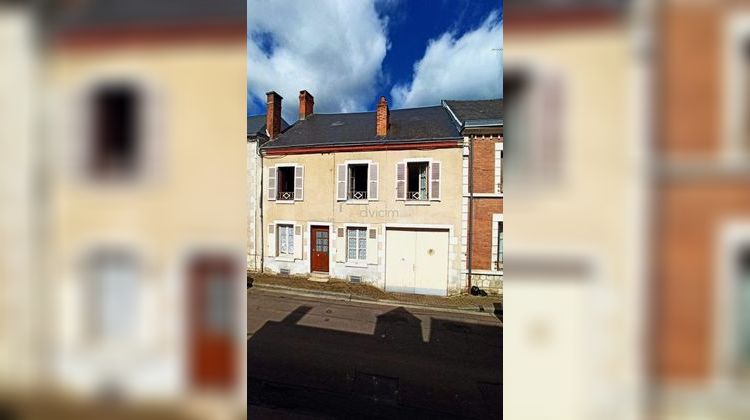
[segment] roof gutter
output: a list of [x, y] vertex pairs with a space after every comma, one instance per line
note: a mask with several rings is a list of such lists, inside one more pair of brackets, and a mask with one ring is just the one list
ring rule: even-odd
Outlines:
[[340, 143], [333, 145], [329, 143], [321, 143], [296, 146], [277, 147], [269, 146], [262, 147], [263, 153], [271, 155], [278, 154], [297, 154], [310, 153], [333, 152], [360, 151], [399, 150], [403, 150], [419, 148], [447, 148], [460, 147], [463, 138], [459, 137], [450, 137], [452, 138], [428, 139], [416, 139], [412, 141], [402, 142], [383, 141], [362, 143], [363, 142], [354, 142]]

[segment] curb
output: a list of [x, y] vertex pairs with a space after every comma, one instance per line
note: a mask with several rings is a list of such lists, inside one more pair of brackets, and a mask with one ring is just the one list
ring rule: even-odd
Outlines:
[[443, 306], [433, 306], [415, 303], [411, 303], [394, 300], [370, 298], [369, 297], [353, 295], [349, 293], [312, 290], [297, 288], [286, 286], [267, 284], [254, 284], [247, 290], [256, 289], [271, 291], [281, 291], [298, 296], [311, 297], [316, 297], [334, 300], [381, 305], [386, 306], [397, 306], [416, 309], [428, 309], [436, 311], [477, 315], [481, 315], [495, 317], [498, 315], [502, 315], [502, 311], [494, 308], [487, 310], [482, 306], [445, 307]]

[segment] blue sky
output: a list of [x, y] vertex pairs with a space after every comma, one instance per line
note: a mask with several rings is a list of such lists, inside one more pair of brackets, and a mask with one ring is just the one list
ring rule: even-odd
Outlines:
[[438, 105], [441, 99], [484, 99], [502, 96], [502, 0], [280, 0], [248, 0], [248, 115], [265, 113], [265, 91], [274, 90], [284, 96], [283, 113], [288, 122], [296, 120], [298, 91], [305, 88], [314, 95], [316, 113], [351, 112], [373, 110], [379, 95], [386, 95], [392, 108]]

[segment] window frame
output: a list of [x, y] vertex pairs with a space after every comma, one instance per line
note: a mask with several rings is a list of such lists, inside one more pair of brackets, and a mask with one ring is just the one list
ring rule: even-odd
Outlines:
[[[289, 258], [294, 258], [295, 253], [294, 242], [294, 231], [295, 227], [294, 224], [280, 223], [276, 223], [276, 257]], [[282, 236], [282, 228], [284, 229], [289, 228], [290, 235], [285, 238], [287, 242], [287, 252], [281, 252], [282, 242], [281, 240]]]
[[[413, 160], [405, 160], [406, 167], [405, 180], [405, 195], [406, 193], [405, 202], [431, 202], [430, 196], [431, 180], [430, 174], [432, 163], [432, 159], [415, 159]], [[410, 198], [410, 185], [409, 178], [410, 180], [409, 169], [410, 165], [414, 165], [417, 164], [424, 164], [425, 186], [425, 198], [413, 199], [415, 198]]]
[[[296, 200], [295, 187], [296, 167], [300, 165], [292, 164], [280, 164], [275, 166], [276, 170], [276, 197], [275, 201], [280, 202], [293, 202]], [[283, 191], [283, 193], [291, 193], [291, 198], [281, 198], [282, 191], [281, 190], [281, 182], [282, 178], [280, 175], [282, 169], [286, 170], [290, 170], [291, 174], [291, 191]]]
[[[367, 263], [367, 245], [369, 228], [367, 226], [351, 225], [345, 226], [346, 254], [345, 262], [353, 264], [359, 264], [363, 265]], [[351, 258], [350, 253], [351, 249], [350, 244], [350, 233], [355, 231], [362, 232], [362, 236], [357, 235], [355, 239], [355, 252], [356, 258]], [[360, 251], [364, 251], [364, 256], [360, 259]], [[364, 240], [364, 245], [360, 246], [360, 241]]]

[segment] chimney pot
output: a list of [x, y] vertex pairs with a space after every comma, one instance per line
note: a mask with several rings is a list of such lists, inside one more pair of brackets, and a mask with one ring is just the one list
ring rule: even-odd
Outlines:
[[387, 136], [390, 123], [389, 119], [390, 113], [387, 100], [386, 100], [385, 96], [381, 96], [377, 106], [376, 115], [376, 135], [379, 137], [385, 137]]
[[301, 90], [299, 96], [299, 120], [305, 120], [309, 116], [313, 114], [314, 106], [314, 98], [307, 90]]
[[267, 98], [266, 123], [267, 132], [270, 139], [275, 139], [280, 134], [281, 126], [281, 107], [282, 97], [274, 91], [266, 92]]

